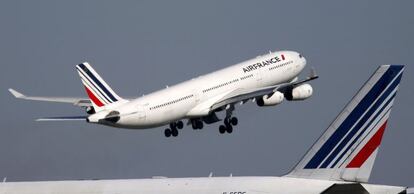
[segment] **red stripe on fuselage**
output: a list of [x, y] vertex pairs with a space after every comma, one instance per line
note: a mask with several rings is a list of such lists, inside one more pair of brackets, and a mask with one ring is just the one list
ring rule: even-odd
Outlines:
[[104, 105], [91, 91], [85, 86], [84, 86], [88, 96], [89, 96], [89, 97], [93, 102], [95, 104], [99, 107], [103, 106]]
[[283, 54], [281, 56], [282, 60], [285, 60], [285, 58]]
[[359, 152], [347, 166], [346, 168], [360, 168], [364, 162], [368, 159], [375, 150], [380, 145], [383, 134], [387, 124], [387, 121], [385, 121], [380, 128], [372, 137], [367, 143]]

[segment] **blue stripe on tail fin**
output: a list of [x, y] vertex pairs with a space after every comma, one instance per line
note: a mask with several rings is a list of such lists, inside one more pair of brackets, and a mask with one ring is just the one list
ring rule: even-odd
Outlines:
[[[364, 97], [356, 107], [352, 111], [346, 119], [341, 124], [335, 132], [325, 143], [313, 157], [308, 163], [305, 167], [309, 169], [316, 168], [325, 160], [334, 148], [344, 137], [349, 131], [355, 123], [367, 110], [376, 99], [394, 79], [397, 74], [402, 70], [403, 66], [399, 65], [394, 65], [387, 69], [387, 70]], [[401, 77], [395, 82], [394, 87], [396, 87], [401, 79]], [[320, 167], [324, 168], [327, 166], [327, 162]], [[334, 152], [333, 155], [334, 157], [336, 152]]]
[[76, 67], [77, 70], [87, 93], [93, 103], [95, 108], [98, 108], [104, 106], [104, 105], [116, 102], [120, 100], [122, 100], [122, 98], [117, 95], [110, 87], [92, 67], [92, 66], [86, 62], [78, 65]]
[[[114, 94], [109, 91], [107, 87], [105, 87], [99, 79], [90, 71], [86, 65], [82, 63], [83, 64], [79, 64], [79, 66], [83, 71], [83, 72], [87, 74], [88, 78], [92, 79], [90, 81], [94, 83], [95, 86], [96, 84], [98, 88], [101, 89], [104, 94], [108, 97], [109, 97], [111, 102], [115, 102], [119, 100], [115, 97], [114, 98]], [[99, 76], [98, 74], [97, 76]]]
[[381, 65], [368, 80], [342, 111], [291, 172], [285, 176], [294, 177], [333, 180], [342, 180], [362, 182], [367, 182], [378, 151], [382, 136], [386, 126], [390, 113], [402, 76], [404, 69], [404, 65]]

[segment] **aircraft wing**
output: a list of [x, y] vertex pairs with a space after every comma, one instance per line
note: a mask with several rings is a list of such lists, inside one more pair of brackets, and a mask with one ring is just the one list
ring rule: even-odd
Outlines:
[[211, 110], [215, 110], [221, 107], [225, 106], [229, 104], [233, 104], [238, 102], [242, 102], [253, 98], [262, 96], [267, 94], [271, 94], [277, 91], [283, 92], [291, 87], [293, 87], [301, 84], [318, 78], [318, 74], [317, 76], [315, 72], [312, 68], [310, 75], [310, 76], [305, 79], [283, 84], [275, 85], [261, 88], [249, 89], [237, 89], [229, 93], [219, 100], [212, 105]]
[[31, 100], [40, 101], [55, 102], [66, 103], [70, 103], [76, 106], [85, 107], [93, 106], [90, 100], [91, 99], [86, 98], [66, 97], [51, 97], [31, 96], [27, 96], [15, 90], [10, 88], [9, 91], [13, 96], [20, 99]]

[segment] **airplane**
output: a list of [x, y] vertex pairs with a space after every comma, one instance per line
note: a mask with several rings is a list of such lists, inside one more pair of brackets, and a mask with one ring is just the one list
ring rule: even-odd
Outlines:
[[138, 129], [145, 129], [168, 125], [164, 132], [165, 137], [176, 137], [184, 125], [183, 120], [188, 120], [187, 125], [191, 125], [194, 130], [202, 129], [204, 124], [210, 124], [220, 121], [216, 113], [225, 110], [225, 116], [223, 123], [218, 129], [221, 134], [233, 132], [233, 126], [238, 125], [238, 119], [232, 115], [236, 104], [242, 104], [251, 100], [256, 102], [258, 106], [273, 106], [281, 103], [285, 99], [290, 101], [305, 100], [313, 94], [313, 88], [307, 82], [318, 78], [313, 68], [308, 78], [299, 81], [298, 76], [306, 65], [306, 60], [300, 53], [293, 51], [277, 51], [222, 69], [134, 99], [125, 99], [116, 94], [113, 90], [92, 67], [89, 63], [85, 62], [75, 66], [89, 98], [46, 97], [26, 96], [10, 87], [9, 91], [17, 98], [31, 100], [46, 101], [68, 103], [85, 108], [89, 116], [61, 117], [51, 117], [38, 119], [38, 121], [53, 121], [82, 120], [87, 122], [121, 128]]
[[381, 65], [346, 106], [342, 111], [290, 172], [281, 177], [261, 176], [247, 177], [213, 177], [183, 178], [154, 177], [150, 179], [90, 180], [66, 181], [20, 182], [6, 182], [0, 185], [0, 190], [8, 194], [48, 193], [61, 194], [67, 193], [76, 194], [87, 193], [102, 194], [106, 193], [127, 194], [137, 193], [156, 194], [244, 194], [277, 193], [298, 193], [302, 194], [311, 193], [334, 194], [350, 193], [363, 194], [369, 193], [400, 194], [406, 194], [408, 187], [370, 184], [368, 182], [390, 114], [404, 69], [404, 65]]

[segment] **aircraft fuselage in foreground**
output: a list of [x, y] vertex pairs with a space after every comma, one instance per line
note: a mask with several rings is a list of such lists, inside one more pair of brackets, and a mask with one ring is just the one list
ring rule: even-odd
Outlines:
[[406, 189], [404, 187], [364, 184], [360, 185], [355, 183], [335, 181], [305, 179], [297, 178], [275, 177], [207, 177], [205, 178], [180, 178], [148, 179], [114, 180], [61, 181], [46, 182], [21, 182], [0, 184], [0, 191], [5, 191], [5, 194], [87, 194], [196, 194], [261, 194], [265, 193], [280, 194], [292, 193], [303, 194], [314, 193], [312, 194], [322, 193], [330, 188], [333, 190], [339, 187], [345, 187], [361, 189], [361, 186], [370, 193], [388, 193], [397, 194]]

